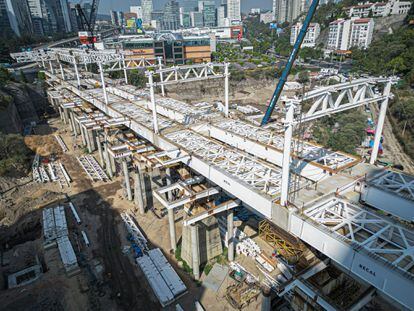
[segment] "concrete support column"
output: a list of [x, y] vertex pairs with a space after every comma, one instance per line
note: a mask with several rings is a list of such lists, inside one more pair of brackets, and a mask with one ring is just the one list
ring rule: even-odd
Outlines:
[[282, 169], [282, 173], [281, 196], [280, 203], [282, 206], [286, 206], [288, 202], [288, 198], [290, 175], [290, 171], [291, 149], [291, 144], [293, 132], [293, 123], [295, 104], [291, 103], [287, 108], [288, 110], [286, 114], [285, 120], [284, 146], [283, 152]]
[[86, 130], [82, 124], [79, 124], [80, 130], [82, 141], [82, 145], [85, 147], [87, 144], [86, 136], [85, 134], [85, 130]]
[[110, 178], [113, 178], [113, 174], [112, 167], [110, 159], [110, 155], [108, 151], [108, 144], [105, 138], [104, 145], [104, 156], [106, 164], [105, 166], [106, 168], [107, 173]]
[[92, 153], [93, 152], [93, 148], [91, 140], [90, 131], [91, 130], [88, 130], [85, 126], [84, 128], [85, 137], [87, 148], [89, 153]]
[[54, 68], [52, 62], [53, 61], [49, 61], [50, 70], [52, 74], [56, 73], [54, 72]]
[[124, 173], [126, 191], [127, 193], [127, 199], [130, 201], [132, 201], [132, 194], [129, 176], [128, 165], [127, 161], [124, 157], [121, 161], [122, 161], [123, 175]]
[[68, 124], [69, 115], [68, 114], [68, 110], [66, 108], [62, 108], [63, 110], [63, 118], [64, 124]]
[[144, 187], [141, 173], [139, 169], [140, 168], [136, 168], [134, 175], [134, 197], [135, 203], [138, 208], [141, 215], [144, 215], [145, 211], [144, 201], [143, 197], [144, 193]]
[[74, 112], [72, 111], [70, 111], [70, 118], [72, 125], [72, 130], [74, 134], [76, 140], [78, 134], [78, 130], [76, 122], [74, 116]]
[[61, 78], [64, 82], [65, 79], [65, 76], [63, 67], [61, 63], [62, 62], [59, 62], [59, 66], [61, 74]]
[[99, 157], [99, 162], [102, 167], [105, 168], [105, 163], [103, 155], [103, 151], [101, 141], [98, 133], [96, 136], [96, 143], [98, 151]]
[[231, 261], [229, 262], [234, 261], [234, 231], [233, 220], [234, 214], [233, 210], [228, 210], [227, 213], [227, 222], [228, 242], [228, 260]]
[[229, 117], [229, 72], [228, 67], [229, 69], [229, 63], [226, 63], [225, 66], [225, 74], [224, 72], [225, 78], [225, 117]]
[[92, 151], [95, 151], [96, 149], [95, 142], [96, 140], [95, 138], [96, 134], [95, 136], [95, 131], [92, 129], [88, 129], [88, 135], [91, 146]]
[[269, 288], [268, 287], [264, 287], [263, 289], [262, 287], [262, 292], [261, 294], [262, 298], [261, 311], [271, 311], [271, 292]]
[[168, 217], [170, 233], [170, 237], [171, 249], [175, 251], [176, 249], [176, 233], [175, 222], [174, 209], [168, 209]]
[[88, 68], [87, 63], [84, 64], [85, 72], [88, 72]]
[[[169, 166], [165, 171], [166, 175], [165, 180], [166, 181], [165, 185], [168, 186], [171, 184], [172, 180], [171, 172], [171, 168]], [[169, 199], [170, 199], [171, 195], [171, 193], [169, 192], [166, 193], [166, 198]]]
[[61, 121], [64, 121], [64, 118], [62, 109], [64, 109], [60, 106], [58, 106], [58, 109]]
[[76, 74], [77, 84], [78, 88], [80, 88], [80, 78], [77, 64], [78, 63], [74, 62], [75, 76]]
[[198, 232], [198, 228], [195, 224], [190, 226], [191, 236], [192, 257], [193, 274], [195, 279], [195, 280], [199, 280], [200, 276], [199, 263], [199, 247]]
[[381, 138], [387, 110], [390, 92], [391, 90], [391, 82], [389, 81], [386, 85], [383, 94], [386, 97], [381, 104], [375, 132], [374, 143], [371, 154], [370, 160], [370, 164], [375, 164], [378, 154], [380, 143]]
[[74, 134], [75, 132], [75, 137], [80, 134], [80, 129], [79, 125], [76, 121], [75, 118], [75, 114], [72, 109], [70, 116], [71, 120], [72, 118], [73, 130]]

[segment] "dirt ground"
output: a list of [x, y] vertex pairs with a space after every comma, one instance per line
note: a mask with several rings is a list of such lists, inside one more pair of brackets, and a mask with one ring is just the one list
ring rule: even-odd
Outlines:
[[[33, 241], [39, 245], [37, 254], [44, 264], [44, 272], [38, 280], [26, 286], [5, 290], [3, 284], [0, 288], [0, 301], [8, 301], [0, 306], [0, 310], [27, 310], [28, 305], [33, 310], [160, 310], [161, 308], [143, 274], [134, 262], [133, 256], [129, 253], [123, 254], [124, 247], [130, 245], [125, 227], [120, 217], [120, 212], [127, 211], [133, 216], [153, 247], [159, 247], [182, 279], [189, 291], [177, 301], [185, 310], [194, 310], [194, 303], [197, 299], [208, 310], [234, 310], [224, 298], [226, 287], [234, 281], [227, 277], [217, 293], [194, 281], [192, 276], [179, 267], [174, 255], [169, 252], [170, 243], [167, 216], [161, 216], [159, 202], [154, 202], [155, 212], [149, 211], [143, 216], [138, 213], [133, 203], [124, 198], [121, 182], [123, 177], [117, 177], [108, 182], [92, 182], [78, 164], [75, 156], [83, 153], [83, 149], [75, 147], [73, 138], [66, 127], [57, 119], [52, 119], [49, 124], [62, 138], [70, 151], [62, 153], [59, 146], [47, 137], [30, 139], [31, 148], [37, 150], [41, 147], [48, 152], [56, 153], [73, 181], [70, 186], [62, 189], [55, 183], [39, 184], [31, 182], [29, 178], [16, 181], [8, 180], [0, 181], [1, 190], [16, 189], [7, 191], [0, 200], [0, 210], [4, 215], [0, 229], [0, 245], [5, 250], [11, 250], [27, 241]], [[57, 247], [44, 251], [42, 233], [42, 208], [55, 206], [60, 203], [67, 203], [68, 197], [76, 207], [82, 223], [78, 225], [69, 209], [66, 209], [70, 239], [78, 258], [81, 269], [79, 274], [69, 277], [65, 274]], [[87, 248], [82, 240], [81, 230], [87, 233], [91, 245]], [[255, 310], [260, 307], [260, 298], [250, 305], [246, 310]], [[176, 219], [177, 229], [177, 237], [181, 235], [180, 215]], [[8, 274], [7, 266], [0, 267], [0, 274]], [[175, 303], [165, 308], [165, 310], [175, 310]], [[46, 140], [49, 147], [43, 146]]]

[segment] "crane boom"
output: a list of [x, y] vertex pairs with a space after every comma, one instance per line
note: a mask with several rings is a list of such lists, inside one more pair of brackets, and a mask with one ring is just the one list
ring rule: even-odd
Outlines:
[[79, 29], [81, 30], [79, 33], [79, 37], [82, 44], [92, 45], [93, 46], [97, 38], [94, 35], [94, 28], [96, 20], [97, 12], [99, 4], [99, 0], [93, 0], [91, 6], [91, 10], [88, 17], [86, 16], [85, 12], [80, 4], [76, 4], [76, 9], [78, 13], [79, 19]]
[[319, 3], [319, 0], [313, 0], [305, 19], [301, 29], [295, 43], [292, 51], [289, 57], [288, 61], [279, 81], [273, 94], [271, 100], [264, 116], [262, 120], [261, 125], [262, 126], [268, 123], [278, 100], [282, 91], [288, 76], [290, 72], [296, 58], [305, 36], [308, 29], [311, 21], [315, 13], [317, 7]]

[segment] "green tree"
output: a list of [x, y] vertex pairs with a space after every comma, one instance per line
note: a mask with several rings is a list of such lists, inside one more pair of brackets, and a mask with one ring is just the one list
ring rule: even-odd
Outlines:
[[22, 136], [17, 134], [5, 134], [0, 132], [0, 175], [19, 175], [27, 172], [28, 167], [30, 166], [30, 160], [31, 150], [25, 145], [24, 140]]

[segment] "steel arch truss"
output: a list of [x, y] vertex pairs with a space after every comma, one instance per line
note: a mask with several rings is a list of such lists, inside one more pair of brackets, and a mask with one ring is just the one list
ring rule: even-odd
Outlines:
[[121, 55], [121, 58], [118, 60], [110, 61], [106, 62], [107, 66], [104, 70], [106, 72], [111, 72], [115, 71], [128, 70], [144, 68], [149, 68], [157, 66], [157, 59], [155, 58], [146, 58], [135, 56], [128, 56], [124, 58], [124, 55]]
[[154, 86], [169, 85], [173, 84], [189, 82], [212, 79], [219, 78], [223, 78], [226, 76], [224, 70], [226, 63], [204, 63], [202, 64], [189, 65], [181, 66], [175, 66], [173, 67], [160, 69], [155, 72], [159, 77], [160, 81], [154, 83]]
[[17, 63], [22, 63], [48, 61], [56, 60], [56, 56], [55, 53], [53, 53], [47, 50], [42, 50], [38, 49], [40, 50], [27, 51], [29, 52], [11, 53], [10, 56], [14, 59], [15, 59]]
[[182, 147], [193, 155], [201, 158], [211, 164], [223, 170], [229, 174], [253, 187], [259, 191], [263, 192], [272, 196], [276, 196], [280, 193], [281, 179], [281, 172], [279, 168], [264, 164], [240, 152], [236, 152], [235, 149], [227, 147], [205, 137], [190, 130], [183, 130], [177, 132], [169, 133], [165, 135], [169, 140]]
[[360, 106], [385, 100], [388, 95], [375, 92], [374, 88], [379, 84], [382, 84], [392, 82], [389, 78], [365, 78], [353, 81], [330, 86], [317, 89], [304, 94], [303, 99], [304, 102], [310, 101], [313, 103], [307, 111], [302, 111], [302, 119], [296, 118], [295, 123], [310, 121], [327, 115], [343, 111]]
[[414, 276], [414, 232], [385, 219], [356, 205], [352, 204], [340, 199], [336, 198], [316, 206], [305, 211], [305, 215], [309, 217], [326, 228], [331, 232], [367, 251], [379, 257], [383, 260], [395, 267]]

